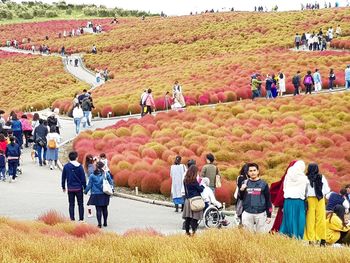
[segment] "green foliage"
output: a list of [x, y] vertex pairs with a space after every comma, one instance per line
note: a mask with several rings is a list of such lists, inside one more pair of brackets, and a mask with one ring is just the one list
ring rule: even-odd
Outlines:
[[57, 12], [55, 11], [49, 10], [45, 12], [45, 16], [49, 18], [53, 18], [58, 16]]

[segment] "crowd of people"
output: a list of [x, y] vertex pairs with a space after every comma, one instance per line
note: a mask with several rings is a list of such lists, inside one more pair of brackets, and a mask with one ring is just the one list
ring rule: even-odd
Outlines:
[[[316, 10], [320, 9], [320, 3], [318, 3], [317, 1], [313, 3], [307, 3], [305, 6], [302, 2], [301, 6], [301, 10]], [[333, 7], [338, 8], [340, 6], [339, 1], [335, 1], [333, 5], [331, 4], [333, 3], [329, 2], [325, 1], [323, 7], [326, 8], [331, 8]], [[348, 8], [349, 4], [349, 1], [347, 1], [346, 5]]]
[[92, 97], [91, 92], [88, 92], [85, 88], [81, 94], [76, 94], [74, 97], [72, 104], [72, 110], [68, 115], [73, 118], [76, 130], [76, 135], [78, 135], [80, 131], [81, 127], [82, 124], [83, 128], [87, 128], [92, 127], [92, 111], [95, 107], [94, 106]]
[[[326, 245], [343, 244], [345, 236], [350, 232], [350, 222], [346, 216], [349, 212], [350, 202], [350, 185], [346, 185], [339, 193], [332, 192], [325, 177], [321, 173], [316, 163], [310, 163], [307, 167], [301, 159], [290, 163], [280, 181], [273, 183], [270, 187], [261, 177], [259, 165], [255, 163], [248, 163], [244, 164], [237, 179], [237, 186], [235, 194], [236, 204], [236, 213], [241, 226], [249, 231], [262, 233], [271, 232], [279, 232], [292, 238], [308, 240], [310, 244]], [[206, 164], [199, 173], [195, 160], [189, 160], [187, 166], [181, 163], [181, 156], [177, 156], [169, 171], [172, 179], [171, 191], [176, 213], [180, 207], [184, 221], [184, 229], [187, 235], [194, 235], [197, 230], [199, 221], [203, 219], [203, 213], [210, 204], [219, 207], [223, 205], [215, 199], [215, 190], [220, 184], [220, 172], [216, 164], [214, 155], [210, 153], [206, 155]], [[197, 201], [202, 198], [203, 209], [198, 211], [194, 209], [193, 203]], [[277, 207], [278, 211], [272, 229], [270, 225], [273, 211], [273, 206]]]
[[294, 43], [297, 50], [302, 49], [302, 50], [317, 51], [322, 51], [327, 50], [327, 44], [332, 41], [333, 37], [340, 37], [342, 34], [342, 30], [340, 25], [339, 24], [336, 28], [335, 33], [332, 26], [328, 28], [326, 32], [324, 33], [322, 28], [321, 27], [318, 33], [312, 32], [311, 34], [308, 32], [304, 33], [301, 35], [297, 32], [294, 38]]
[[[286, 77], [281, 71], [277, 75], [273, 74], [267, 74], [264, 81], [262, 75], [258, 73], [251, 75], [251, 83], [252, 99], [262, 97], [262, 85], [265, 80], [266, 98], [271, 99], [276, 98], [279, 94], [279, 96], [283, 96], [286, 91]], [[292, 78], [292, 84], [294, 88], [293, 96], [300, 95], [302, 90], [302, 84], [305, 89], [305, 94], [311, 94], [313, 90], [316, 93], [321, 91], [323, 86], [322, 77], [320, 71], [316, 68], [313, 74], [309, 69], [304, 76], [304, 78], [299, 70]], [[331, 92], [334, 90], [336, 77], [334, 70], [331, 68], [329, 71], [327, 78], [328, 78], [328, 88]], [[350, 65], [348, 65], [345, 70], [345, 86], [346, 90], [350, 90]]]

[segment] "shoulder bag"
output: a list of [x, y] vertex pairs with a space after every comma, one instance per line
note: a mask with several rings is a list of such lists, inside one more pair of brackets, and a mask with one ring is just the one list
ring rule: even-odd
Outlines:
[[[201, 196], [196, 196], [188, 199], [190, 204], [190, 208], [193, 212], [197, 212], [201, 211], [205, 208], [205, 204], [204, 201]], [[186, 193], [187, 193], [187, 189], [186, 185], [184, 185]]]
[[103, 192], [108, 195], [113, 195], [113, 192], [112, 187], [107, 179], [106, 175], [104, 172], [103, 179]]

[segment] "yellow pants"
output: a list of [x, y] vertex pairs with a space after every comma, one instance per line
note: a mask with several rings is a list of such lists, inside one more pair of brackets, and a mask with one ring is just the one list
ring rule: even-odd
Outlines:
[[326, 240], [326, 216], [325, 201], [325, 197], [320, 200], [319, 200], [315, 197], [309, 197], [307, 198], [308, 208], [306, 216], [306, 225], [304, 235], [304, 239], [310, 241], [318, 241], [322, 239]]

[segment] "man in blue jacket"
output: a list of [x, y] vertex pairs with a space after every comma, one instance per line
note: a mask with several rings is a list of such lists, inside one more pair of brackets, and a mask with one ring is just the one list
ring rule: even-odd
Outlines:
[[75, 205], [75, 197], [77, 200], [79, 211], [79, 221], [84, 221], [84, 210], [83, 195], [83, 191], [86, 187], [86, 180], [84, 171], [82, 165], [77, 161], [78, 153], [74, 151], [69, 153], [69, 160], [71, 161], [64, 165], [62, 173], [62, 178], [61, 183], [63, 192], [66, 192], [66, 180], [67, 182], [70, 218], [73, 222], [75, 219], [74, 213]]

